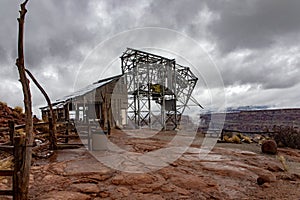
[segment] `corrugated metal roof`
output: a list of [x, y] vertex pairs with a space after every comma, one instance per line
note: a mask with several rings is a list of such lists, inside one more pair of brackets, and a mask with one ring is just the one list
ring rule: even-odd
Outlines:
[[94, 83], [87, 86], [73, 93], [62, 98], [57, 100], [57, 102], [64, 102], [77, 97], [82, 96], [102, 86], [114, 80], [115, 79], [109, 79], [111, 80], [107, 80], [99, 83]]
[[[67, 101], [74, 98], [82, 96], [104, 85], [113, 81], [114, 80], [118, 79], [123, 75], [119, 75], [115, 76], [100, 80], [83, 88], [68, 95], [60, 99], [57, 99], [56, 102], [55, 102], [51, 104], [57, 108], [60, 106], [61, 106]], [[43, 106], [45, 107], [40, 107], [41, 110], [48, 109], [48, 106]]]

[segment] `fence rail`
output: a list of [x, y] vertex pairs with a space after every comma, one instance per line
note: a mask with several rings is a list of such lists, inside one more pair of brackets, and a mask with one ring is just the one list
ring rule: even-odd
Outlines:
[[0, 151], [8, 152], [14, 156], [14, 166], [12, 170], [0, 170], [0, 176], [11, 176], [13, 181], [12, 188], [12, 190], [0, 190], [0, 196], [13, 196], [13, 199], [17, 199], [16, 198], [20, 193], [20, 188], [18, 184], [20, 178], [22, 178], [17, 174], [21, 173], [21, 166], [18, 161], [22, 160], [24, 158], [20, 157], [20, 156], [25, 149], [29, 147], [25, 147], [23, 138], [20, 136], [15, 136], [14, 131], [15, 133], [16, 127], [13, 121], [10, 121], [9, 124], [8, 130], [10, 134], [10, 145], [0, 145]]

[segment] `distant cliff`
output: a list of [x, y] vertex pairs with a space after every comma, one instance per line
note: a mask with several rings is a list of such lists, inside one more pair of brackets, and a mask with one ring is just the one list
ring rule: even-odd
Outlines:
[[[235, 130], [243, 132], [261, 132], [272, 131], [274, 126], [292, 126], [296, 128], [300, 128], [300, 107], [295, 109], [278, 109], [256, 110], [251, 110], [227, 112], [226, 115], [223, 129]], [[202, 122], [201, 126], [205, 129], [209, 124], [212, 117], [220, 115], [220, 113], [213, 113], [209, 114], [204, 114], [200, 116]]]

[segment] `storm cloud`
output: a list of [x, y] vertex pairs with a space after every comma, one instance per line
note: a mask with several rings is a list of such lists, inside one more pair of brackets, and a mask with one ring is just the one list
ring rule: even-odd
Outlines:
[[[53, 101], [73, 91], [73, 87], [77, 73], [88, 54], [98, 45], [122, 32], [138, 28], [149, 27], [167, 28], [189, 37], [203, 47], [217, 67], [223, 80], [224, 85], [215, 84], [209, 89], [200, 84], [195, 95], [204, 107], [210, 107], [210, 100], [207, 96], [207, 90], [221, 91], [225, 89], [227, 105], [232, 106], [255, 105], [266, 105], [278, 107], [299, 107], [300, 73], [300, 49], [298, 44], [300, 40], [300, 1], [296, 0], [228, 0], [212, 0], [200, 1], [196, 0], [180, 1], [139, 1], [127, 0], [123, 1], [75, 0], [56, 0], [38, 1], [30, 0], [27, 6], [28, 12], [26, 16], [25, 31], [25, 60], [26, 66], [36, 77], [48, 92]], [[15, 65], [15, 60], [17, 56], [17, 20], [20, 1], [14, 0], [0, 0], [0, 62], [1, 72], [0, 101], [6, 101], [10, 106], [22, 105], [22, 95]], [[195, 63], [201, 64], [202, 57], [197, 57], [197, 50], [184, 46], [180, 46], [180, 40], [168, 41], [160, 35], [156, 35], [156, 40], [154, 44], [178, 46], [178, 52], [187, 52], [195, 57]], [[37, 89], [32, 86], [33, 100], [36, 115], [40, 106], [45, 105], [45, 101]], [[111, 54], [120, 54], [126, 49], [121, 41], [115, 43], [115, 51]], [[133, 39], [139, 41], [150, 39], [137, 36]], [[111, 76], [116, 75], [119, 70], [112, 70]], [[210, 69], [199, 67], [199, 71], [205, 71]], [[106, 67], [99, 63], [98, 70]], [[91, 82], [98, 81], [88, 79], [84, 82]], [[87, 75], [92, 69], [86, 69]], [[102, 57], [109, 56], [103, 53]]]

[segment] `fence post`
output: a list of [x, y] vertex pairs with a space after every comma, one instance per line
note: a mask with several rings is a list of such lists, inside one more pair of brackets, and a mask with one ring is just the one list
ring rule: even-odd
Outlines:
[[89, 123], [88, 124], [88, 136], [87, 134], [88, 138], [88, 150], [89, 150], [93, 149], [91, 147], [91, 136], [92, 138], [91, 127]]
[[68, 143], [69, 139], [68, 137], [69, 133], [69, 125], [70, 127], [69, 123], [70, 123], [68, 119], [66, 125], [66, 130], [65, 135], [66, 135], [65, 139], [65, 143]]
[[14, 164], [13, 183], [13, 199], [16, 200], [22, 200], [23, 196], [22, 191], [24, 191], [24, 187], [28, 187], [27, 186], [22, 184], [24, 182], [20, 179], [22, 179], [22, 175], [23, 175], [21, 170], [24, 157], [23, 154], [25, 151], [24, 141], [24, 137], [19, 136], [15, 136], [17, 137], [14, 137]]
[[15, 126], [14, 121], [10, 120], [9, 122], [8, 120], [9, 131], [10, 141], [10, 145], [12, 145], [13, 147], [14, 143], [14, 138]]

